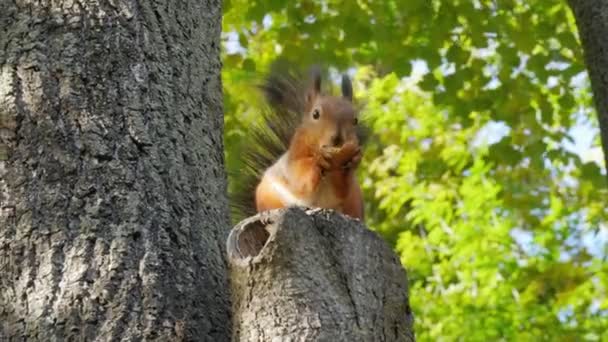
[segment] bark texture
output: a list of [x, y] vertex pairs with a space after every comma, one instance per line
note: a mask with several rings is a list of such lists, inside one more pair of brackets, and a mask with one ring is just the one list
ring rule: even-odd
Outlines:
[[605, 167], [608, 168], [608, 0], [569, 0], [568, 2], [574, 14], [583, 48], [584, 51], [585, 61], [589, 74], [594, 97], [594, 101], [597, 111], [603, 151], [604, 155]]
[[174, 2], [158, 0], [57, 0], [51, 1], [1, 0], [0, 11], [0, 339], [36, 341], [196, 340], [223, 341], [230, 339], [229, 300], [224, 244], [229, 226], [222, 144], [222, 101], [220, 71], [221, 0], [187, 0]]
[[306, 212], [296, 207], [259, 214], [241, 222], [231, 231], [228, 241], [233, 308], [233, 341], [414, 341], [412, 326], [412, 314], [409, 307], [407, 277], [395, 254], [385, 242], [361, 223], [330, 211], [317, 209]]

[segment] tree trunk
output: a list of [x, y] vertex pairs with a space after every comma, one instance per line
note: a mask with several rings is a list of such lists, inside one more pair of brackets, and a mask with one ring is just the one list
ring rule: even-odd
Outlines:
[[222, 100], [220, 74], [221, 5], [219, 0], [187, 0], [178, 2], [131, 0], [4, 1], [0, 1], [0, 320], [0, 340], [79, 340], [170, 340], [225, 341], [230, 338], [229, 309], [224, 243], [229, 226], [222, 142]]
[[605, 163], [605, 167], [608, 168], [608, 38], [608, 0], [568, 0], [569, 4], [575, 16], [578, 29], [584, 52], [585, 62], [590, 76], [591, 84], [594, 95], [594, 100], [597, 111], [601, 138]]
[[233, 229], [228, 239], [228, 251], [232, 292], [234, 341], [414, 341], [412, 326], [412, 316], [408, 302], [408, 289], [406, 274], [394, 253], [384, 241], [359, 222], [324, 210], [313, 210], [306, 213], [300, 209], [292, 208], [267, 212], [244, 220]]

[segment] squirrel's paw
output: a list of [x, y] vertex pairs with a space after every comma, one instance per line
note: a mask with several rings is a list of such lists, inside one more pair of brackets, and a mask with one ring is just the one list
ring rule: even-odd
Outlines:
[[351, 167], [351, 165], [356, 165], [360, 161], [361, 157], [361, 148], [356, 143], [352, 142], [348, 142], [338, 152], [335, 157], [336, 168], [344, 168]]
[[340, 147], [331, 147], [325, 146], [320, 149], [317, 161], [322, 170], [336, 170], [356, 167], [361, 159], [361, 148], [355, 143], [350, 142]]
[[359, 164], [362, 158], [362, 153], [360, 148], [358, 148], [356, 154], [342, 166], [344, 170], [345, 169], [352, 169], [356, 168]]
[[317, 163], [322, 170], [327, 170], [332, 169], [334, 156], [337, 150], [336, 148], [330, 147], [322, 147], [319, 151], [316, 160]]

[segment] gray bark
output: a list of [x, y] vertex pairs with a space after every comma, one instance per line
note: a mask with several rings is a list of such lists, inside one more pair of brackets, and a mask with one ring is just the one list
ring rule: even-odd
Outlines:
[[229, 303], [224, 244], [229, 226], [222, 144], [222, 101], [220, 71], [221, 0], [149, 1], [145, 0], [73, 0], [53, 1], [1, 0], [0, 11], [0, 340], [54, 341], [130, 340], [173, 340], [222, 341], [230, 339]]
[[326, 210], [311, 210], [307, 212], [297, 208], [290, 208], [263, 213], [244, 220], [233, 229], [228, 239], [228, 246], [233, 308], [233, 341], [414, 341], [412, 326], [412, 315], [408, 301], [408, 288], [406, 274], [395, 254], [385, 242], [360, 222]]
[[587, 68], [589, 72], [598, 118], [603, 151], [604, 153], [605, 167], [608, 168], [608, 0], [569, 0], [568, 2], [574, 14], [583, 48]]

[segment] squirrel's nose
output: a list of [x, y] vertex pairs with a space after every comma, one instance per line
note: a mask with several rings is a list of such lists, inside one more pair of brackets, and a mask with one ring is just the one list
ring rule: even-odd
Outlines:
[[338, 134], [333, 136], [332, 135], [331, 141], [334, 147], [337, 147], [341, 145], [343, 141], [343, 140], [340, 134]]

